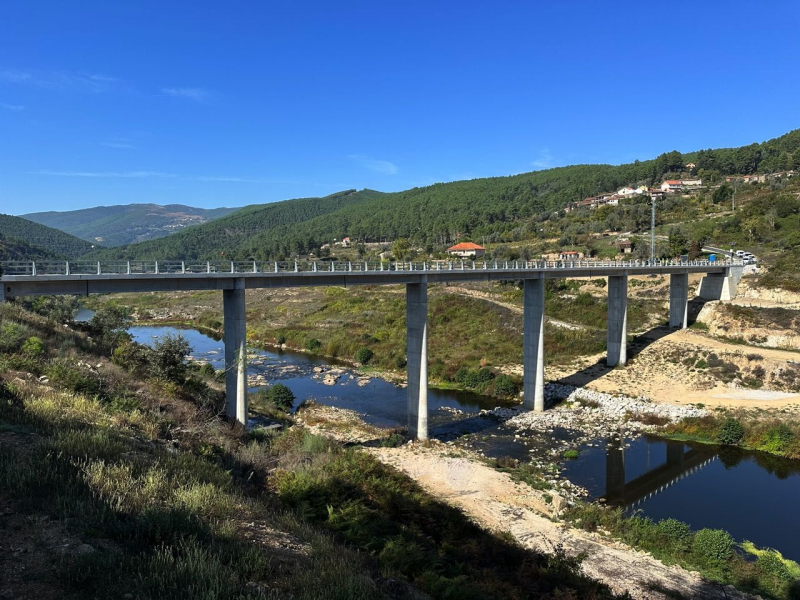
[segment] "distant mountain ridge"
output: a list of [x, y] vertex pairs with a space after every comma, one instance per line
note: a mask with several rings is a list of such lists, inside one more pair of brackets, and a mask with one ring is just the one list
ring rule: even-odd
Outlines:
[[246, 207], [233, 214], [162, 239], [94, 252], [92, 258], [125, 259], [217, 259], [221, 256], [239, 259], [271, 260], [318, 252], [323, 245], [347, 236], [356, 241], [377, 241], [411, 238], [417, 246], [439, 247], [466, 236], [498, 243], [538, 229], [537, 219], [548, 219], [550, 214], [586, 197], [635, 184], [656, 185], [687, 172], [702, 179], [721, 182], [725, 175], [779, 172], [790, 169], [800, 170], [800, 128], [777, 138], [736, 148], [707, 149], [688, 153], [666, 152], [653, 159], [618, 165], [575, 165], [509, 176], [440, 183], [399, 192], [383, 193], [370, 190], [350, 190], [322, 198], [306, 198]]
[[119, 246], [164, 237], [188, 227], [205, 223], [224, 216], [239, 209], [233, 208], [202, 209], [178, 204], [163, 205], [153, 204], [128, 204], [96, 207], [71, 211], [54, 211], [34, 213], [22, 215], [25, 219], [60, 230], [95, 244], [106, 246]]
[[0, 234], [4, 239], [3, 245], [5, 249], [0, 255], [0, 260], [19, 260], [55, 258], [68, 258], [75, 259], [91, 251], [95, 246], [89, 242], [76, 237], [59, 230], [19, 217], [4, 214], [0, 214]]

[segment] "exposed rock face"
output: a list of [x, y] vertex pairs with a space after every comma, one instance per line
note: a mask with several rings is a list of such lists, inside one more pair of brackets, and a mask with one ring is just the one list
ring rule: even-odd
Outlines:
[[[768, 315], [769, 310], [759, 306], [745, 307], [738, 311], [732, 310], [736, 307], [727, 307], [717, 302], [708, 302], [701, 310], [697, 317], [697, 321], [706, 325], [711, 336], [740, 339], [750, 344], [769, 348], [800, 349], [800, 311], [796, 312], [793, 319], [784, 311], [771, 311], [775, 312], [783, 312], [785, 317], [780, 323]], [[743, 311], [755, 313], [761, 322], [748, 321], [738, 313]]]

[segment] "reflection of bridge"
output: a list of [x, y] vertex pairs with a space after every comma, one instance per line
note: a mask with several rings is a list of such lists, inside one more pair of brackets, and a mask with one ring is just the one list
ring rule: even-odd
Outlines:
[[227, 414], [242, 423], [247, 423], [246, 340], [245, 289], [281, 287], [331, 286], [402, 284], [406, 286], [407, 363], [409, 431], [415, 437], [427, 439], [427, 284], [443, 282], [519, 280], [524, 281], [523, 394], [525, 408], [544, 411], [544, 281], [551, 278], [608, 277], [607, 364], [612, 366], [625, 364], [627, 359], [627, 291], [629, 275], [661, 274], [670, 276], [669, 321], [671, 327], [686, 327], [688, 318], [689, 273], [705, 274], [697, 294], [706, 299], [727, 300], [734, 297], [742, 269], [740, 262], [680, 261], [581, 261], [442, 261], [417, 263], [395, 262], [330, 262], [314, 261], [268, 262], [130, 261], [102, 262], [70, 262], [58, 261], [3, 263], [0, 299], [34, 295], [170, 291], [223, 290]]
[[697, 472], [717, 458], [715, 451], [709, 447], [691, 448], [684, 453], [684, 445], [680, 443], [667, 443], [667, 453], [666, 462], [648, 471], [630, 482], [626, 482], [625, 473], [625, 450], [616, 443], [609, 443], [606, 449], [606, 486], [604, 499], [610, 504], [626, 507], [637, 505], [663, 491], [675, 483]]

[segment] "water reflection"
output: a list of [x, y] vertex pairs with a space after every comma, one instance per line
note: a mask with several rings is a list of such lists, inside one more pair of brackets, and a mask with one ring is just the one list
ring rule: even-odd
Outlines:
[[673, 517], [687, 523], [694, 529], [715, 528], [728, 530], [737, 540], [750, 540], [757, 545], [776, 548], [792, 559], [800, 558], [800, 537], [792, 517], [796, 510], [796, 499], [800, 493], [800, 461], [789, 460], [763, 453], [745, 451], [740, 448], [668, 441], [654, 436], [645, 436], [634, 440], [609, 439], [603, 447], [583, 448], [578, 460], [566, 461], [563, 476], [589, 490], [590, 496], [622, 508], [628, 513], [639, 512], [644, 516], [657, 520]]

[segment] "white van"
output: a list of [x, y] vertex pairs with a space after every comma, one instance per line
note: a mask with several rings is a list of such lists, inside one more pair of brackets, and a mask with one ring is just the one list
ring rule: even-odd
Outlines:
[[742, 257], [745, 253], [745, 251], [741, 250], [737, 250], [735, 253], [737, 257]]

